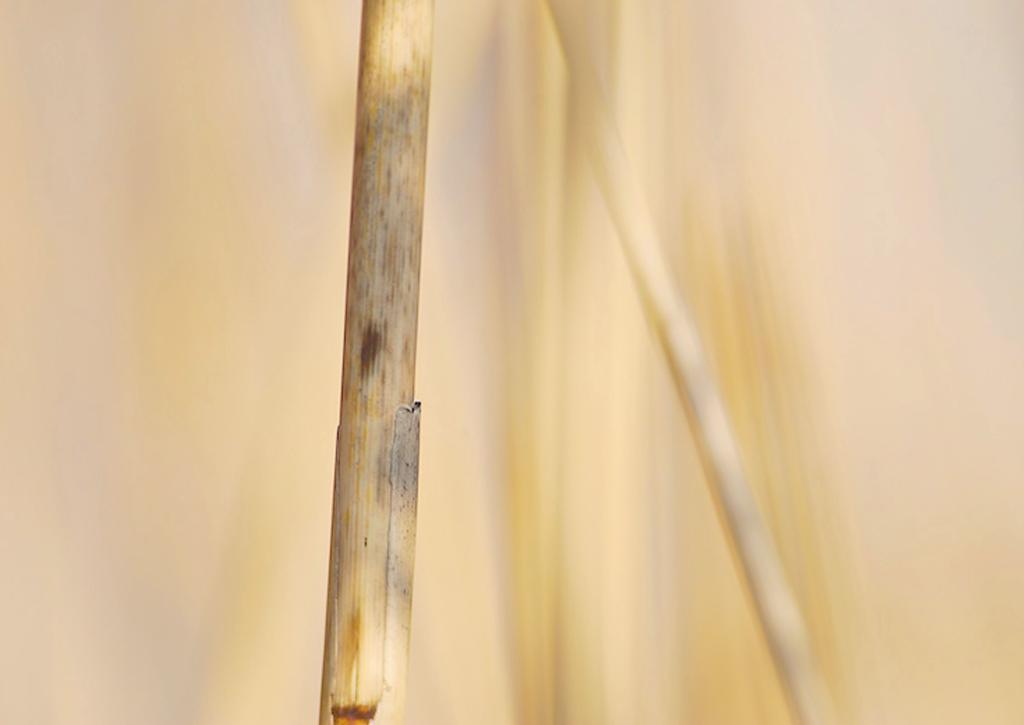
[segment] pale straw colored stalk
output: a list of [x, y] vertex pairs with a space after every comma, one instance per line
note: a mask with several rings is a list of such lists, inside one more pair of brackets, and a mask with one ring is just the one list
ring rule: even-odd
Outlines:
[[432, 0], [363, 0], [340, 416], [337, 441], [320, 724], [371, 723], [394, 725], [402, 721], [409, 635], [415, 529], [419, 409], [413, 402], [432, 33]]
[[585, 106], [586, 128], [596, 177], [646, 313], [660, 344], [687, 415], [709, 487], [748, 588], [794, 718], [803, 725], [829, 725], [836, 720], [830, 697], [810, 648], [807, 629], [774, 544], [745, 475], [737, 444], [701, 345], [692, 314], [674, 285], [654, 224], [625, 151], [587, 47], [564, 2], [548, 2], [566, 58], [575, 95]]

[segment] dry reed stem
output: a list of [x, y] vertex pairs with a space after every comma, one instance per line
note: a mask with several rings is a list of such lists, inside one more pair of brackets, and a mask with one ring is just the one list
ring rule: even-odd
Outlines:
[[596, 177], [647, 316], [654, 329], [685, 410], [708, 483], [751, 597], [793, 716], [801, 725], [828, 725], [836, 720], [829, 694], [812, 653], [805, 624], [776, 549], [744, 473], [737, 444], [701, 346], [692, 315], [676, 289], [655, 228], [609, 108], [604, 90], [590, 59], [588, 47], [569, 29], [574, 28], [564, 3], [547, 0], [576, 91], [586, 109], [587, 132]]
[[413, 400], [432, 32], [432, 0], [363, 0], [340, 414], [337, 442], [320, 723], [397, 723], [401, 720], [408, 641], [415, 525], [416, 459], [418, 452], [419, 410]]

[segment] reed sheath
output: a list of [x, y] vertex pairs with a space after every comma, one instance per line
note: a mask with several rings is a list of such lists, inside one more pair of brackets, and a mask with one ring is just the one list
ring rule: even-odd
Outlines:
[[320, 725], [375, 722], [390, 725], [401, 722], [408, 643], [414, 545], [419, 406], [413, 404], [432, 35], [432, 0], [364, 0], [362, 13], [340, 411], [336, 451]]

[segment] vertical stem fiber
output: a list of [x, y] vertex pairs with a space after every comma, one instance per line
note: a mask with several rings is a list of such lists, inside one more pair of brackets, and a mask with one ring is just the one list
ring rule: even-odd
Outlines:
[[[394, 458], [408, 462], [409, 452], [397, 453], [396, 423], [415, 431], [418, 452], [419, 409], [413, 403], [432, 34], [432, 0], [363, 0], [340, 413], [337, 441], [320, 724], [398, 722], [402, 708], [388, 704], [378, 712], [383, 700], [401, 700], [408, 635], [408, 602], [389, 597], [388, 565], [408, 575], [393, 591], [411, 598], [412, 535], [401, 538], [403, 551], [389, 553]], [[387, 646], [398, 650], [404, 661], [385, 664], [385, 642], [396, 637], [388, 631], [389, 609], [404, 612], [404, 644]], [[405, 482], [402, 495], [413, 494], [413, 534], [416, 487]], [[408, 503], [402, 504], [401, 525], [408, 527]], [[415, 415], [415, 426], [404, 419], [399, 410]], [[396, 568], [395, 556], [404, 558]]]

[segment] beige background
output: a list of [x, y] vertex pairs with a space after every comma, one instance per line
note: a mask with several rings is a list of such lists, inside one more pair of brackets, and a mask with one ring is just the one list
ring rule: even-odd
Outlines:
[[[334, 436], [337, 414], [359, 7], [351, 0], [248, 1], [0, 0], [0, 722], [269, 724], [313, 722], [318, 699]], [[800, 596], [845, 723], [1019, 723], [1024, 721], [1024, 445], [1024, 9], [1014, 0], [880, 2], [601, 1], [572, 32], [590, 34], [626, 141], [684, 291], [698, 312], [754, 481]], [[785, 710], [705, 491], [673, 393], [644, 323], [574, 129], [581, 121], [546, 14], [534, 3], [438, 0], [417, 388], [424, 405], [419, 542], [410, 683], [409, 723], [786, 723]]]

